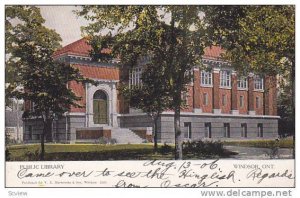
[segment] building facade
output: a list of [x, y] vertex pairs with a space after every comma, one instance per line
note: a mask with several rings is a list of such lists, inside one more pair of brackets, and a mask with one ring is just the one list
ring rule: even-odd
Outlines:
[[[276, 98], [276, 78], [270, 76], [263, 78], [257, 75], [251, 74], [244, 76], [237, 74], [227, 62], [222, 61], [220, 57], [223, 50], [219, 47], [206, 48], [202, 63], [208, 68], [200, 71], [199, 67], [193, 67], [193, 81], [187, 87], [187, 92], [181, 95], [187, 107], [182, 109], [181, 118], [181, 127], [185, 139], [200, 139], [204, 138], [221, 139], [255, 139], [260, 138], [275, 139], [278, 135], [278, 122]], [[127, 76], [130, 86], [137, 86], [141, 84], [142, 67], [138, 67], [126, 72], [120, 69], [117, 63], [105, 63], [93, 62], [89, 54], [91, 47], [82, 39], [60, 49], [54, 54], [54, 58], [72, 65], [77, 68], [85, 76], [99, 82], [97, 86], [89, 84], [78, 84], [70, 81], [67, 86], [72, 89], [75, 94], [82, 97], [80, 103], [85, 108], [74, 108], [53, 122], [52, 133], [47, 136], [48, 141], [61, 142], [96, 142], [100, 137], [114, 138], [119, 143], [140, 143], [146, 140], [152, 141], [152, 121], [147, 115], [139, 110], [130, 108], [118, 91], [121, 76]], [[158, 130], [158, 142], [174, 143], [173, 111], [165, 111], [159, 119]], [[42, 121], [36, 118], [24, 120], [24, 142], [38, 142], [42, 131]], [[25, 101], [25, 108], [31, 108], [31, 101]], [[141, 64], [146, 61], [141, 59]]]

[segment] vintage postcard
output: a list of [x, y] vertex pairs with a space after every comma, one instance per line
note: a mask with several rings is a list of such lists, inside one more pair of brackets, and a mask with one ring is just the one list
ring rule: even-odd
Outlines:
[[[6, 4], [5, 12], [5, 188], [38, 188], [67, 187], [86, 188], [150, 187], [175, 188], [188, 187], [213, 188], [226, 187], [233, 188], [295, 188], [295, 5], [102, 5], [14, 5]], [[289, 189], [285, 189], [277, 194], [261, 194], [261, 196], [291, 196]], [[253, 196], [239, 191], [231, 192], [231, 196]]]

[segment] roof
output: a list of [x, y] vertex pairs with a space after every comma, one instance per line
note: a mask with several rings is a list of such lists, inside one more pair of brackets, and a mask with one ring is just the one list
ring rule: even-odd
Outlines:
[[[89, 54], [92, 49], [92, 48], [87, 42], [85, 38], [83, 38], [81, 39], [76, 41], [63, 47], [55, 52], [54, 54], [54, 58], [55, 57], [63, 55], [71, 55], [84, 56], [88, 57], [90, 56]], [[204, 53], [203, 57], [205, 58], [212, 59], [218, 59], [222, 56], [220, 55], [225, 52], [225, 50], [218, 46], [212, 46], [204, 49]], [[104, 49], [103, 51], [102, 49], [102, 53], [109, 53], [112, 51], [108, 49]]]
[[73, 64], [74, 67], [78, 68], [81, 74], [86, 77], [91, 78], [97, 79], [112, 80], [119, 80], [119, 69], [115, 67], [98, 67], [86, 65], [80, 64]]
[[221, 56], [224, 52], [225, 54], [225, 50], [223, 49], [219, 46], [210, 46], [212, 47], [207, 47], [204, 49], [204, 53], [203, 58], [213, 59], [217, 59], [221, 58]]
[[92, 48], [88, 43], [87, 43], [85, 38], [83, 38], [81, 39], [76, 41], [63, 47], [55, 52], [54, 53], [54, 57], [67, 54], [68, 55], [88, 56], [89, 56], [89, 53]]

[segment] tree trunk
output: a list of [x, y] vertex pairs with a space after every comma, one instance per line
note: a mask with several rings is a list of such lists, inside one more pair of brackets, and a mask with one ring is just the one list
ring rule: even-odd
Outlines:
[[45, 158], [45, 138], [47, 134], [50, 134], [48, 133], [52, 131], [48, 131], [51, 130], [52, 120], [53, 119], [49, 119], [49, 116], [45, 116], [47, 117], [43, 118], [43, 133], [41, 135], [41, 146], [40, 159], [42, 162]]
[[182, 148], [182, 140], [181, 136], [180, 121], [180, 104], [178, 108], [178, 105], [175, 109], [174, 120], [175, 138], [175, 160], [181, 160], [183, 159]]
[[158, 117], [157, 117], [155, 118], [154, 119], [154, 131], [153, 129], [154, 133], [154, 151], [156, 154], [158, 150], [157, 137], [157, 125]]
[[43, 123], [43, 131], [41, 135], [41, 145], [40, 160], [43, 161], [44, 161], [45, 149], [45, 136], [47, 129], [47, 122], [44, 118]]
[[153, 133], [154, 131], [153, 135], [154, 134], [153, 138], [154, 144], [154, 153], [157, 153], [157, 118], [154, 118], [153, 123], [154, 128], [153, 126]]

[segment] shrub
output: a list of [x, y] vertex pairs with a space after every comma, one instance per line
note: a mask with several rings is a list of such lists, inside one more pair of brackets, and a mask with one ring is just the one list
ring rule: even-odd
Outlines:
[[5, 152], [5, 157], [6, 161], [10, 161], [10, 155], [11, 155], [8, 149], [6, 147]]
[[159, 150], [161, 154], [165, 155], [173, 151], [173, 148], [169, 145], [165, 143], [163, 144], [165, 145], [161, 146], [160, 150]]
[[117, 142], [117, 140], [113, 138], [112, 139], [110, 138], [104, 137], [100, 137], [99, 140], [99, 144], [116, 144]]
[[182, 146], [183, 146], [183, 154], [186, 155], [191, 155], [200, 157], [215, 156], [223, 156], [225, 153], [225, 149], [223, 148], [223, 144], [219, 141], [206, 141], [198, 140], [196, 141], [192, 141], [184, 142]]
[[27, 161], [38, 161], [40, 158], [40, 154], [39, 150], [35, 150], [34, 152], [27, 151], [25, 154], [25, 156], [27, 159]]

